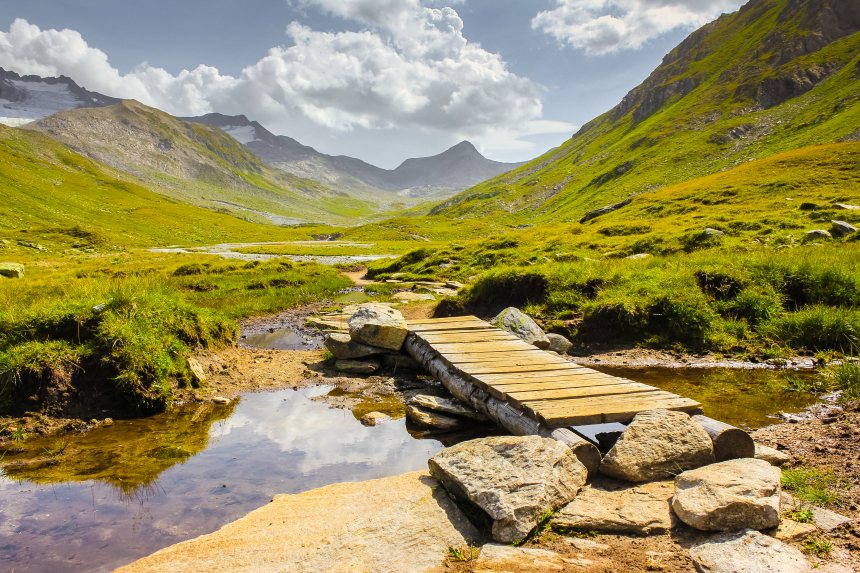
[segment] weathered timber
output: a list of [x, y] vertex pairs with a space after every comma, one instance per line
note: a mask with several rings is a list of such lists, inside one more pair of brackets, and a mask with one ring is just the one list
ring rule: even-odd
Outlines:
[[692, 418], [701, 425], [712, 439], [716, 462], [740, 458], [751, 458], [755, 456], [755, 443], [751, 436], [743, 430], [703, 415], [696, 415]]
[[591, 473], [596, 471], [600, 461], [600, 453], [596, 446], [565, 428], [550, 428], [529, 417], [512, 405], [494, 396], [471, 380], [462, 372], [439, 356], [431, 345], [411, 332], [403, 346], [415, 360], [424, 365], [427, 370], [442, 383], [452, 395], [478, 412], [484, 415], [515, 435], [540, 435], [554, 438], [568, 445], [576, 456]]

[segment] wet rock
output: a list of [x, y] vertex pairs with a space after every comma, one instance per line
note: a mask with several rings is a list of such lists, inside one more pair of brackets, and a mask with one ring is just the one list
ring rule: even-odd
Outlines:
[[773, 448], [756, 443], [755, 446], [755, 453], [754, 457], [757, 459], [763, 460], [775, 466], [782, 466], [790, 461], [790, 456]]
[[220, 405], [227, 405], [230, 403], [230, 399], [229, 399], [225, 397], [218, 396], [216, 396], [211, 399], [212, 403]]
[[400, 312], [385, 305], [374, 303], [361, 304], [349, 320], [349, 329], [352, 340], [372, 346], [391, 350], [399, 351], [408, 333], [407, 323]]
[[471, 571], [478, 573], [501, 573], [505, 572], [540, 573], [555, 571], [564, 571], [566, 562], [557, 553], [543, 549], [519, 547], [504, 545], [487, 544], [482, 547], [480, 555], [473, 565]]
[[169, 571], [286, 571], [291, 573], [354, 572], [396, 573], [434, 570], [442, 565], [446, 546], [463, 547], [481, 535], [434, 479], [420, 471], [402, 475], [357, 483], [340, 483], [294, 495], [277, 495], [272, 502], [210, 534], [174, 545], [122, 568], [123, 573], [158, 573]]
[[562, 335], [553, 333], [549, 333], [546, 335], [550, 342], [549, 349], [563, 355], [569, 352], [573, 345], [567, 338]]
[[724, 461], [683, 473], [675, 479], [675, 495], [672, 501], [672, 507], [677, 516], [688, 525], [702, 531], [734, 531], [746, 529], [767, 529], [779, 526], [781, 471], [762, 460], [748, 458]]
[[541, 349], [548, 349], [550, 346], [550, 340], [544, 332], [531, 317], [528, 316], [518, 309], [513, 307], [508, 307], [499, 313], [491, 322], [494, 325], [510, 332], [526, 342], [535, 346]]
[[205, 383], [207, 378], [204, 370], [199, 361], [195, 358], [192, 357], [187, 359], [187, 365], [191, 374], [193, 383], [197, 386], [199, 386]]
[[335, 364], [336, 369], [341, 372], [355, 374], [372, 374], [378, 370], [380, 366], [378, 362], [370, 360], [365, 360], [361, 361], [357, 360], [337, 360]]
[[457, 417], [471, 419], [479, 421], [488, 421], [485, 416], [455, 400], [436, 396], [424, 395], [419, 394], [413, 397], [409, 403], [414, 406], [427, 410]]
[[831, 233], [826, 230], [817, 229], [805, 232], [805, 240], [816, 240], [831, 239], [832, 237]]
[[832, 235], [839, 237], [846, 236], [857, 232], [857, 228], [854, 226], [844, 221], [832, 220], [830, 225], [832, 225], [831, 230]]
[[8, 278], [24, 278], [25, 267], [21, 264], [8, 262], [6, 263], [0, 263], [0, 276]]
[[324, 343], [325, 347], [338, 359], [343, 360], [349, 360], [371, 356], [386, 352], [386, 350], [353, 341], [349, 334], [333, 332], [325, 334]]
[[555, 440], [536, 436], [504, 436], [483, 438], [464, 442], [441, 451], [429, 460], [430, 471], [479, 521], [490, 522], [493, 540], [503, 543], [511, 543], [525, 538], [538, 523], [544, 511], [556, 509], [572, 501], [587, 480], [587, 470], [566, 445]]
[[412, 405], [407, 405], [406, 410], [406, 415], [412, 422], [421, 427], [443, 432], [452, 432], [466, 429], [472, 426], [475, 422], [464, 419], [443, 414]]
[[623, 533], [650, 534], [668, 531], [674, 526], [675, 517], [671, 509], [670, 501], [674, 492], [674, 484], [670, 480], [613, 490], [595, 486], [588, 486], [570, 503], [559, 511], [551, 522], [553, 528], [557, 528], [610, 533]]
[[750, 530], [742, 532], [714, 537], [691, 548], [690, 555], [698, 571], [704, 573], [810, 573], [813, 569], [804, 555], [798, 550], [777, 540], [755, 531]]
[[415, 302], [432, 301], [436, 300], [434, 295], [427, 293], [419, 293], [411, 291], [400, 291], [391, 296], [394, 299], [403, 302]]
[[379, 412], [369, 412], [360, 418], [360, 423], [365, 426], [371, 427], [376, 426], [387, 421], [391, 419], [389, 415]]
[[670, 478], [683, 470], [696, 468], [714, 462], [713, 443], [705, 430], [685, 413], [666, 410], [650, 410], [637, 415], [602, 461], [599, 472], [612, 477], [633, 482], [644, 482]]

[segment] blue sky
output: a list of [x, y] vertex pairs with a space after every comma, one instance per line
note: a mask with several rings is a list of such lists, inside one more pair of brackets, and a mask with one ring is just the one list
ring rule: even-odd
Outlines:
[[490, 158], [513, 161], [530, 159], [567, 139], [578, 126], [615, 105], [626, 92], [643, 80], [669, 50], [697, 26], [741, 4], [736, 0], [414, 0], [159, 0], [131, 3], [108, 0], [0, 0], [0, 66], [24, 73], [68, 75], [91, 90], [122, 97], [132, 97], [180, 116], [214, 111], [248, 115], [275, 132], [288, 135], [327, 153], [352, 155], [391, 168], [407, 157], [433, 155], [463, 139], [470, 139]]

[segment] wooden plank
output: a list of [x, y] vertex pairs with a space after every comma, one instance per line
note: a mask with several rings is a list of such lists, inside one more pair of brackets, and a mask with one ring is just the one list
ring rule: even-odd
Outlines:
[[498, 341], [511, 341], [515, 342], [519, 340], [516, 336], [508, 334], [490, 331], [486, 332], [481, 331], [475, 332], [464, 332], [461, 331], [453, 333], [416, 333], [417, 336], [434, 346], [437, 344], [448, 343], [468, 343]]
[[471, 315], [466, 315], [462, 316], [418, 319], [411, 319], [406, 322], [410, 325], [435, 324], [442, 324], [454, 322], [471, 321], [475, 321], [484, 322], [485, 324], [489, 324], [475, 316]]
[[410, 331], [417, 335], [432, 334], [439, 334], [463, 332], [498, 332], [498, 330], [483, 323], [459, 323], [453, 324], [436, 326], [418, 327], [409, 327]]
[[610, 375], [602, 378], [579, 378], [563, 379], [553, 382], [548, 382], [541, 380], [523, 380], [525, 381], [514, 380], [506, 384], [490, 384], [494, 388], [498, 388], [500, 392], [508, 394], [522, 390], [525, 388], [541, 388], [547, 390], [563, 390], [566, 388], [594, 388], [600, 386], [610, 386], [618, 384], [639, 384], [624, 378], [614, 378]]
[[[455, 343], [441, 343], [432, 345], [437, 352], [442, 355], [466, 351], [500, 351], [507, 350], [528, 349], [535, 348], [520, 341], [497, 341], [493, 342]], [[545, 353], [550, 357], [549, 353]], [[564, 360], [559, 358], [556, 359]]]
[[[555, 378], [563, 376], [578, 375], [592, 375], [611, 376], [598, 371], [578, 366], [572, 363], [567, 362], [571, 367], [564, 371], [538, 371], [530, 374], [528, 378]], [[486, 374], [481, 377], [489, 383], [494, 383], [498, 381], [505, 381], [511, 378], [506, 374]]]
[[551, 390], [545, 389], [539, 389], [521, 390], [507, 393], [507, 398], [510, 403], [520, 406], [524, 405], [529, 406], [534, 403], [542, 403], [548, 401], [574, 399], [582, 399], [609, 396], [617, 397], [634, 395], [653, 391], [653, 387], [640, 384], [625, 384], [620, 384]]
[[582, 398], [565, 400], [534, 401], [528, 406], [535, 410], [539, 409], [542, 412], [552, 412], [585, 407], [596, 404], [623, 403], [640, 401], [651, 399], [678, 398], [678, 396], [672, 393], [666, 392], [652, 387], [652, 390], [646, 395], [638, 395], [627, 397], [623, 396]]
[[446, 355], [444, 358], [453, 365], [457, 365], [467, 369], [469, 364], [497, 364], [512, 360], [516, 360], [518, 363], [527, 364], [547, 364], [542, 362], [539, 363], [535, 361], [535, 357], [526, 352], [508, 352], [506, 353], [496, 353], [492, 355], [483, 354], [473, 355], [460, 354], [456, 355]]
[[623, 423], [628, 423], [634, 418], [636, 414], [642, 411], [658, 408], [691, 412], [699, 411], [702, 407], [692, 400], [680, 397], [665, 399], [655, 399], [633, 404], [617, 404], [605, 406], [592, 406], [570, 411], [566, 413], [560, 412], [544, 415], [537, 415], [538, 419], [550, 427], [562, 427], [566, 426], [616, 422]]
[[669, 393], [660, 391], [638, 393], [632, 395], [610, 396], [529, 402], [525, 407], [535, 413], [542, 419], [548, 421], [578, 414], [598, 411], [604, 414], [621, 413], [635, 413], [647, 410], [666, 407], [666, 403], [676, 407], [699, 408], [700, 404], [692, 400]]
[[565, 364], [539, 364], [541, 365], [532, 364], [524, 366], [495, 366], [491, 364], [475, 364], [468, 367], [468, 374], [473, 376], [485, 374], [504, 373], [510, 374], [517, 373], [525, 373], [537, 371], [562, 370], [568, 370]]
[[[552, 371], [543, 371], [508, 374], [473, 375], [487, 384], [499, 387], [523, 384], [544, 384], [548, 385], [561, 384], [588, 383], [588, 381], [607, 380], [627, 380], [596, 372], [581, 372], [574, 370], [554, 370]], [[553, 373], [558, 375], [551, 377], [544, 377], [539, 374]]]

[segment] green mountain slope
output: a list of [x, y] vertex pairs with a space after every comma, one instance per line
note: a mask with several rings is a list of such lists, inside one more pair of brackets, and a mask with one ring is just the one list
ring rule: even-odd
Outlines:
[[695, 32], [671, 52], [645, 82], [630, 92], [619, 105], [586, 125], [567, 143], [521, 168], [478, 185], [434, 208], [430, 214], [454, 218], [491, 217], [511, 224], [578, 220], [589, 210], [778, 153], [814, 144], [860, 139], [860, 4], [822, 0], [752, 0], [737, 13], [725, 15]]
[[273, 240], [272, 236], [283, 236], [288, 230], [245, 221], [230, 215], [191, 205], [154, 193], [120, 173], [81, 156], [38, 132], [0, 126], [0, 220], [0, 238], [44, 243], [48, 246], [76, 244], [81, 247], [110, 248], [114, 246], [152, 246], [179, 243], [212, 243], [227, 240]]
[[346, 222], [377, 210], [375, 205], [332, 190], [319, 183], [298, 177], [270, 168], [235, 140], [220, 130], [205, 125], [183, 122], [165, 113], [133, 101], [124, 101], [114, 106], [62, 112], [28, 125], [27, 129], [40, 131], [77, 152], [126, 173], [143, 185], [163, 195], [188, 203], [234, 214], [252, 221], [286, 224], [306, 222]]

